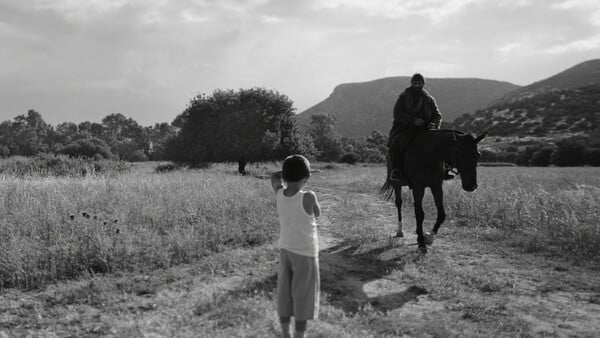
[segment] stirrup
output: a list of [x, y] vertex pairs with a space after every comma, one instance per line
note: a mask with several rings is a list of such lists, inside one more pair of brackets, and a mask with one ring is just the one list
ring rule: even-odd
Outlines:
[[390, 181], [401, 182], [402, 180], [402, 174], [400, 170], [398, 169], [393, 169], [391, 173], [390, 174]]
[[458, 171], [450, 166], [446, 164], [445, 165], [445, 171], [444, 180], [449, 180], [454, 179], [457, 174], [458, 176]]

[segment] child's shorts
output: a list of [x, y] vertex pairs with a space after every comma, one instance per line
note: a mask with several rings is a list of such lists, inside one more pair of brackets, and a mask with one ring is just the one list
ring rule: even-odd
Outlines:
[[277, 282], [278, 310], [279, 317], [289, 317], [293, 316], [296, 321], [299, 321], [318, 318], [319, 304], [319, 293], [320, 283], [318, 257], [312, 257], [299, 255], [281, 248]]

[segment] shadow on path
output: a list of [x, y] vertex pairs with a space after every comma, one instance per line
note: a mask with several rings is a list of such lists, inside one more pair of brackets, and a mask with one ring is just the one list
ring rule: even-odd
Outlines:
[[[403, 270], [406, 263], [415, 262], [421, 259], [422, 255], [416, 251], [414, 246], [401, 245], [397, 246], [390, 240], [383, 240], [377, 243], [372, 243], [367, 247], [355, 243], [343, 242], [319, 252], [322, 297], [331, 305], [339, 308], [348, 313], [355, 313], [367, 307], [380, 311], [387, 311], [402, 307], [405, 303], [418, 300], [418, 296], [429, 293], [425, 288], [393, 279], [389, 275], [395, 272]], [[242, 287], [228, 292], [219, 296], [210, 304], [199, 305], [195, 314], [200, 315], [221, 304], [236, 299], [250, 297], [259, 293], [265, 294], [270, 298], [274, 297], [277, 279], [276, 272], [276, 261], [271, 274], [258, 280], [251, 281]]]
[[365, 248], [358, 244], [348, 244], [342, 243], [321, 252], [320, 261], [322, 273], [321, 278], [321, 288], [328, 296], [331, 304], [342, 309], [346, 312], [354, 313], [361, 310], [364, 306], [369, 305], [373, 308], [380, 311], [387, 311], [402, 307], [405, 303], [416, 300], [419, 295], [428, 294], [427, 290], [420, 286], [408, 284], [385, 278], [396, 271], [403, 270], [406, 263], [420, 259], [420, 255], [415, 251], [414, 247], [401, 246], [395, 247], [388, 239]]

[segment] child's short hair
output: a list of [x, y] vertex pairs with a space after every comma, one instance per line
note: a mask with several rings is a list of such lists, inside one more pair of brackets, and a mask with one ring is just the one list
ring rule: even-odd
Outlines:
[[291, 155], [286, 158], [283, 163], [282, 170], [282, 177], [284, 181], [291, 182], [298, 182], [305, 178], [310, 177], [310, 164], [306, 157], [299, 155]]

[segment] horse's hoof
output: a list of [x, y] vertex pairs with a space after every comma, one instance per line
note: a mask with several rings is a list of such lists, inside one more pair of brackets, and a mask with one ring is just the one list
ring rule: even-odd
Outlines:
[[424, 244], [427, 245], [432, 245], [434, 241], [434, 234], [429, 232], [426, 232], [424, 235]]
[[419, 245], [419, 249], [421, 253], [426, 254], [428, 250], [426, 246], [424, 245]]
[[403, 232], [401, 231], [398, 232], [397, 231], [394, 237], [397, 238], [403, 238], [404, 236]]

